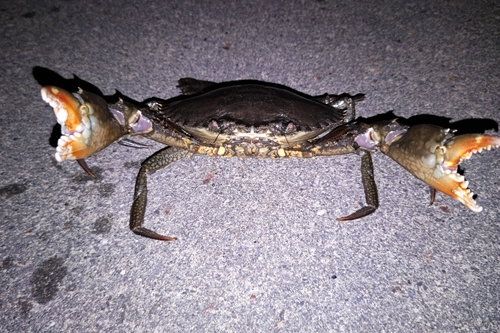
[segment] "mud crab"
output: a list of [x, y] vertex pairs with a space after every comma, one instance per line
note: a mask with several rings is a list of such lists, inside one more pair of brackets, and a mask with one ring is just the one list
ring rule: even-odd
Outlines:
[[73, 94], [53, 86], [44, 86], [41, 91], [43, 99], [52, 106], [63, 131], [55, 155], [58, 161], [77, 159], [87, 172], [92, 175], [83, 160], [125, 135], [140, 135], [169, 146], [154, 154], [143, 162], [137, 177], [130, 217], [130, 228], [134, 233], [155, 239], [169, 241], [177, 239], [159, 234], [143, 226], [147, 200], [147, 172], [162, 168], [179, 159], [196, 154], [231, 157], [284, 158], [292, 157], [305, 158], [353, 153], [361, 154], [361, 171], [367, 205], [354, 212], [337, 220], [350, 220], [363, 217], [374, 212], [379, 205], [370, 152], [379, 150], [394, 160], [432, 188], [431, 204], [436, 189], [456, 199], [475, 212], [481, 211], [468, 187], [468, 183], [457, 171], [460, 161], [475, 152], [500, 146], [500, 137], [478, 134], [454, 135], [451, 130], [432, 125], [405, 126], [395, 120], [368, 124], [355, 121], [355, 102], [362, 99], [362, 95], [325, 95], [312, 97], [283, 86], [255, 81], [241, 81], [217, 83], [186, 78], [178, 81], [183, 96], [170, 100], [152, 99], [140, 105], [120, 100], [109, 105], [100, 96], [81, 90]]

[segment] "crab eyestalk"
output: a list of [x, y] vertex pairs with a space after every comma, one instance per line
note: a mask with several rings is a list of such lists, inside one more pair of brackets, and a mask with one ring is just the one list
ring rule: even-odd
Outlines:
[[[60, 88], [52, 86], [46, 86], [41, 89], [41, 93], [43, 100], [53, 107], [58, 122], [61, 126], [62, 137], [58, 140], [58, 145], [55, 156], [56, 160], [60, 162], [69, 159], [75, 159], [84, 164], [83, 159], [103, 149], [125, 134], [123, 127], [115, 119], [110, 111], [106, 102], [102, 98], [97, 95], [81, 90], [76, 93], [72, 94]], [[87, 172], [92, 175], [91, 171], [86, 169]]]
[[411, 127], [405, 132], [395, 133], [390, 129], [391, 123], [374, 125], [374, 130], [381, 139], [380, 150], [397, 162], [419, 179], [423, 181], [433, 188], [459, 201], [473, 211], [480, 212], [482, 209], [473, 198], [474, 194], [468, 187], [469, 182], [457, 172], [459, 164], [463, 159], [468, 159], [473, 153], [480, 152], [484, 149], [496, 148], [500, 146], [500, 137], [478, 134], [469, 134], [454, 136], [450, 130], [433, 125], [419, 125]]

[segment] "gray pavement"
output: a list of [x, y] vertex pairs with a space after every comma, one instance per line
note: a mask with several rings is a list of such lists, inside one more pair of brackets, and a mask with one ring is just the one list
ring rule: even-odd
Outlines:
[[49, 141], [56, 121], [51, 108], [40, 99], [40, 83], [56, 79], [49, 72], [71, 80], [74, 75], [110, 96], [117, 90], [138, 102], [152, 96], [169, 98], [179, 94], [175, 86], [181, 76], [216, 81], [251, 79], [280, 83], [309, 94], [365, 93], [367, 99], [357, 106], [358, 117], [370, 117], [392, 111], [398, 117], [455, 123], [462, 130], [474, 128], [492, 131], [500, 118], [500, 4], [496, 1], [214, 1], [43, 1], [1, 2], [0, 7], [0, 118], [0, 260], [0, 332], [500, 332], [500, 196], [498, 150], [475, 155], [462, 166], [484, 212], [474, 213], [452, 199], [438, 194], [435, 205], [429, 206], [428, 188], [382, 154], [373, 157], [381, 204], [377, 213], [357, 221], [339, 223], [335, 218], [357, 210], [364, 201], [357, 156], [288, 160], [227, 159], [198, 156], [180, 161], [151, 176], [146, 226], [179, 239], [168, 244], [135, 236], [127, 227], [135, 177], [142, 160], [161, 146], [139, 151], [115, 144], [87, 160], [99, 178], [92, 181], [75, 162], [57, 163]]

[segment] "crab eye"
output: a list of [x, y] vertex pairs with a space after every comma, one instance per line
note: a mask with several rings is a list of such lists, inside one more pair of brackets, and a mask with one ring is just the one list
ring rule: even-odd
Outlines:
[[276, 129], [280, 132], [284, 134], [288, 134], [296, 131], [296, 127], [294, 123], [292, 122], [288, 122], [290, 123], [277, 123], [275, 126]]
[[284, 132], [287, 133], [295, 132], [296, 131], [296, 127], [294, 123], [292, 122], [291, 122], [286, 125], [285, 130]]
[[161, 103], [153, 100], [147, 103], [146, 103], [150, 109], [154, 110], [155, 111], [162, 111], [163, 107]]
[[212, 131], [219, 131], [221, 129], [219, 125], [216, 120], [212, 119], [209, 123], [208, 125], [208, 129]]

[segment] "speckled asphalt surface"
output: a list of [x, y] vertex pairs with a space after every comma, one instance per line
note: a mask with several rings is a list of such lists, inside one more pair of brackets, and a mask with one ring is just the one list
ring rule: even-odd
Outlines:
[[310, 94], [364, 93], [367, 100], [357, 105], [358, 116], [369, 117], [393, 111], [396, 116], [443, 124], [449, 120], [454, 128], [492, 131], [500, 118], [500, 9], [497, 1], [321, 1], [150, 1], [93, 1], [1, 2], [0, 133], [0, 220], [0, 332], [496, 332], [500, 331], [500, 197], [498, 151], [482, 153], [463, 163], [464, 172], [484, 211], [476, 214], [441, 194], [433, 207], [428, 205], [428, 188], [382, 154], [373, 157], [381, 204], [377, 213], [357, 221], [340, 223], [334, 219], [358, 209], [364, 200], [360, 178], [359, 156], [289, 160], [226, 159], [197, 156], [180, 161], [151, 176], [147, 225], [162, 233], [179, 237], [177, 242], [164, 243], [135, 236], [127, 227], [135, 176], [142, 160], [161, 146], [139, 151], [115, 144], [87, 160], [99, 178], [92, 181], [74, 162], [56, 163], [50, 140], [56, 120], [50, 107], [40, 99], [40, 85], [59, 76], [69, 80], [75, 76], [111, 96], [116, 89], [138, 102], [152, 96], [167, 98], [177, 95], [176, 82], [181, 76], [217, 81], [255, 79], [279, 83]]

